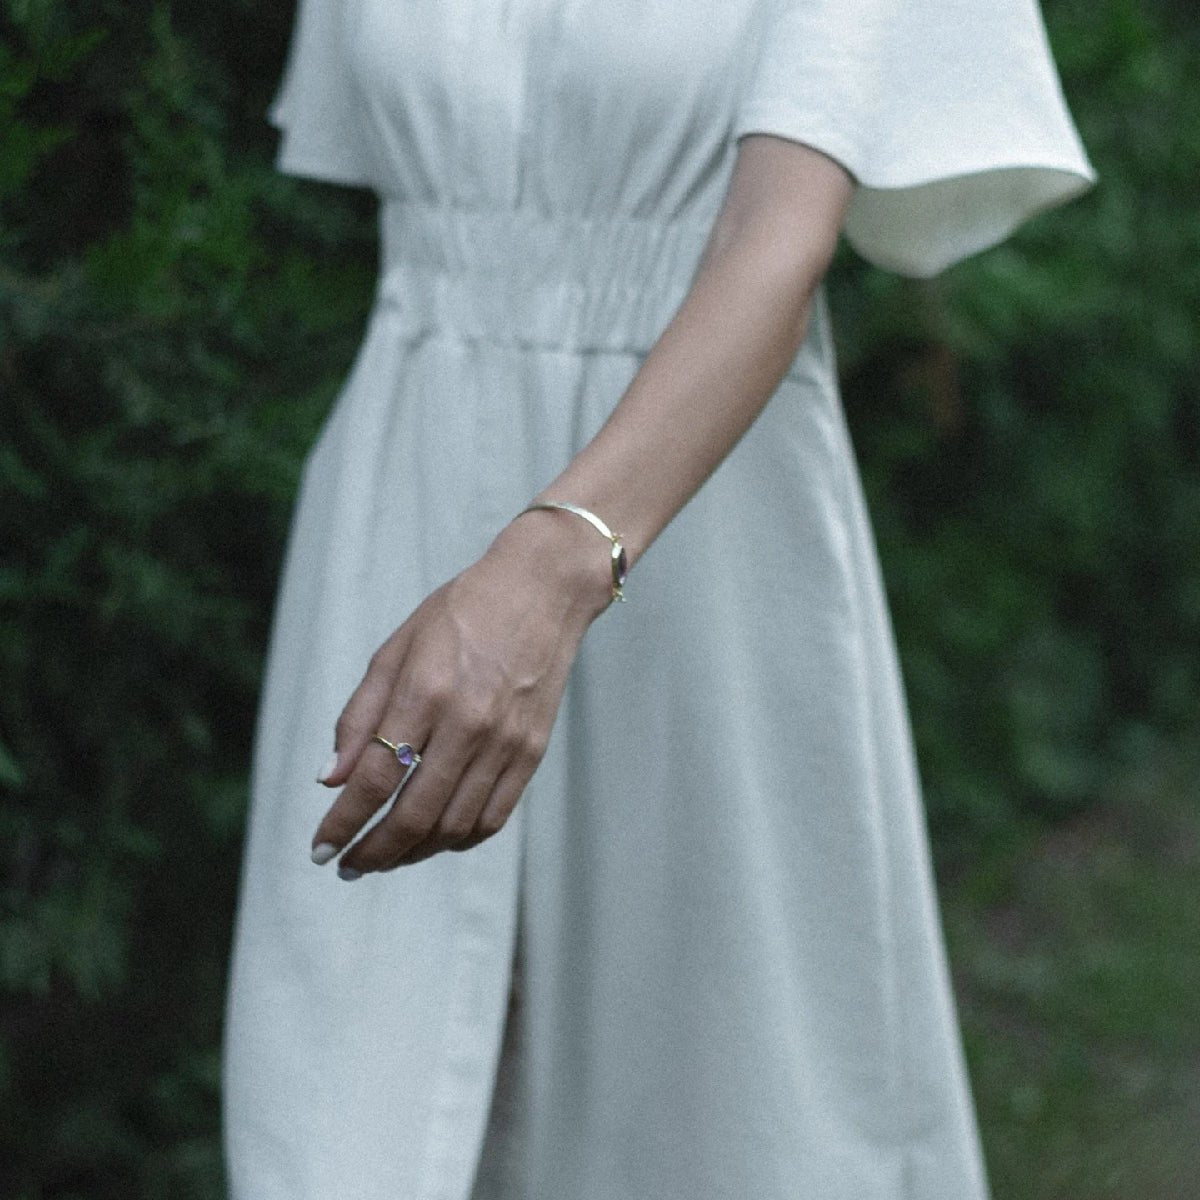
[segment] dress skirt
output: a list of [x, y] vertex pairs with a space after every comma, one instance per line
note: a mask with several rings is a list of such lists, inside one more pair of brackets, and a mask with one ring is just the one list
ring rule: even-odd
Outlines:
[[[253, 1169], [254, 1197], [466, 1197], [478, 1170], [477, 1200], [609, 1200], [614, 1196], [860, 1200], [983, 1195], [978, 1152], [943, 955], [906, 716], [878, 568], [838, 394], [824, 298], [819, 300], [805, 345], [762, 417], [639, 563], [624, 604], [611, 607], [585, 635], [544, 760], [504, 831], [484, 845], [347, 885], [306, 861], [307, 845], [331, 795], [313, 782], [339, 712], [376, 647], [432, 589], [464, 567], [595, 432], [640, 365], [641, 353], [598, 345], [580, 352], [495, 335], [512, 310], [478, 308], [466, 333], [409, 326], [384, 269], [377, 308], [347, 384], [306, 464], [285, 567], [265, 689], [230, 1017], [229, 1089], [240, 1104], [235, 1146], [268, 1145], [275, 1126], [309, 1130]], [[491, 1099], [508, 1009], [511, 1045], [497, 1105]], [[519, 1004], [509, 1005], [518, 930], [523, 975]], [[489, 1111], [494, 1128], [479, 1166]]]

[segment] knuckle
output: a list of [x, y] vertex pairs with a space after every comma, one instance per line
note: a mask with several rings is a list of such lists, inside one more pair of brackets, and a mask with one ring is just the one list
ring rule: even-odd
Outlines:
[[481, 840], [494, 836], [501, 831], [507, 820], [507, 815], [499, 812], [491, 812], [482, 815], [474, 827]]
[[382, 755], [365, 757], [360, 763], [358, 769], [359, 780], [364, 791], [370, 795], [388, 795], [395, 785], [395, 775], [390, 765], [384, 760]]
[[497, 731], [497, 740], [501, 751], [509, 757], [515, 757], [521, 752], [525, 739], [521, 730], [517, 727], [507, 725]]
[[418, 673], [409, 683], [418, 706], [427, 706], [436, 712], [443, 711], [451, 699], [452, 689], [449, 681], [439, 672], [426, 670]]
[[394, 850], [400, 854], [402, 847], [407, 847], [425, 839], [434, 827], [434, 822], [421, 814], [409, 811], [401, 811], [390, 824], [390, 832]]
[[548, 740], [545, 734], [528, 730], [520, 740], [517, 750], [517, 757], [524, 766], [534, 767], [540, 763], [545, 754], [548, 744]]
[[478, 741], [484, 738], [493, 727], [493, 720], [488, 707], [476, 701], [472, 701], [460, 705], [456, 714], [457, 723], [464, 734], [472, 741]]
[[368, 661], [367, 675], [382, 672], [390, 672], [393, 660], [393, 654], [390, 642], [385, 642], [373, 652]]
[[358, 824], [341, 814], [331, 813], [329, 817], [323, 822], [316, 835], [317, 844], [326, 843], [333, 845], [338, 854], [349, 845], [358, 829]]
[[419, 847], [415, 847], [397, 860], [395, 866], [405, 866], [414, 865], [423, 861], [440, 852], [441, 848], [430, 843], [426, 843]]
[[339, 847], [346, 848], [369, 816], [369, 811], [366, 805], [355, 802], [354, 796], [345, 796], [332, 807], [321, 825], [321, 841], [327, 841]]
[[382, 868], [388, 862], [388, 856], [383, 847], [376, 845], [361, 847], [356, 855], [353, 865], [355, 869], [365, 872], [376, 871]]
[[360, 731], [360, 725], [349, 712], [343, 711], [339, 716], [335, 724], [335, 734], [339, 745], [344, 746], [347, 741], [353, 739]]
[[457, 843], [469, 837], [475, 829], [475, 822], [471, 819], [465, 818], [461, 815], [450, 815], [439, 820], [433, 832], [436, 837], [446, 843]]

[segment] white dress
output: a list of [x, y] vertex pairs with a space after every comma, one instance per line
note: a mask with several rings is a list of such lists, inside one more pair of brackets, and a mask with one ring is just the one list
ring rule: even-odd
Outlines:
[[274, 625], [258, 734], [226, 1032], [225, 1141], [234, 1200], [982, 1200], [986, 1187], [946, 966], [904, 702], [874, 549], [839, 398], [823, 297], [801, 351], [759, 421], [631, 573], [627, 595], [587, 632], [544, 761], [503, 832], [478, 848], [348, 884], [307, 860], [311, 835], [332, 796], [312, 780], [330, 749], [334, 722], [375, 648], [433, 588], [467, 565], [597, 430], [683, 298], [726, 187], [739, 135], [761, 130], [815, 145], [843, 163], [859, 182], [845, 232], [872, 262], [923, 275], [1001, 239], [1027, 215], [1086, 189], [1093, 176], [1064, 104], [1033, 0], [303, 0], [288, 70], [271, 116], [284, 131], [279, 166], [295, 174], [374, 187], [382, 199], [378, 298], [355, 365], [306, 463]]

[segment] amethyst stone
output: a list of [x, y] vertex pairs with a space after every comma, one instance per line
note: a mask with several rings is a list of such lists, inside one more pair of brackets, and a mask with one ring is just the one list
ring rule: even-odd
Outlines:
[[615, 568], [614, 573], [618, 587], [622, 586], [626, 580], [628, 567], [626, 554], [624, 548], [620, 547], [616, 552], [614, 556], [614, 562]]

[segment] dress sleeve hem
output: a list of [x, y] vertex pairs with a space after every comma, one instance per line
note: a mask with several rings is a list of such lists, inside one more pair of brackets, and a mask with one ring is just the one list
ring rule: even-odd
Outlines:
[[746, 108], [733, 128], [734, 138], [762, 132], [800, 142], [829, 156], [846, 170], [857, 188], [843, 227], [847, 239], [857, 252], [875, 265], [912, 277], [928, 278], [967, 257], [1002, 242], [1029, 218], [1081, 195], [1095, 185], [1097, 176], [1076, 137], [1062, 146], [1005, 143], [1001, 149], [971, 143], [957, 152], [944, 150], [920, 160], [911, 159], [887, 164], [872, 163], [868, 154], [827, 123], [784, 105], [759, 105]]
[[283, 174], [353, 187], [375, 187], [375, 182], [371, 174], [358, 159], [345, 153], [343, 148], [315, 145], [310, 137], [303, 148], [296, 145], [297, 139], [291, 131], [286, 103], [276, 100], [267, 111], [267, 121], [280, 132], [281, 138], [274, 161], [275, 169]]
[[275, 158], [275, 169], [281, 173], [297, 177], [354, 187], [374, 188], [375, 184], [357, 164], [339, 163], [328, 158], [305, 155], [290, 151], [285, 140]]

